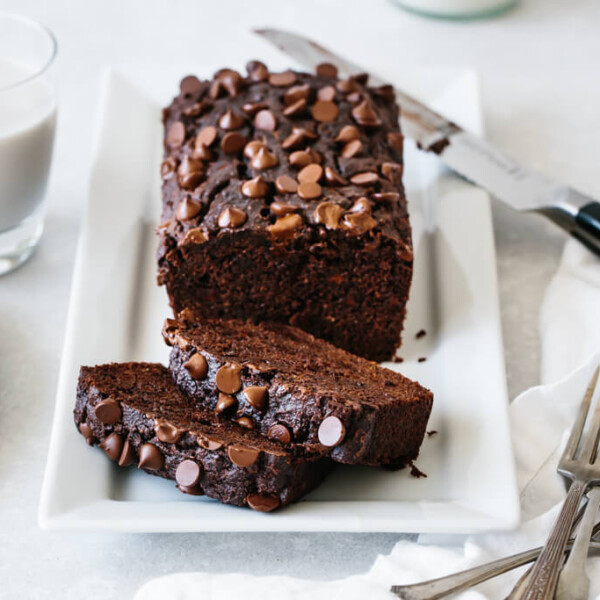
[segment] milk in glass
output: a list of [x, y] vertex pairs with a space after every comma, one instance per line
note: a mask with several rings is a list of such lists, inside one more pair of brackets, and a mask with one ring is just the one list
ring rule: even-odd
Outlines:
[[52, 87], [43, 74], [36, 77], [36, 71], [22, 63], [0, 57], [0, 232], [6, 231], [17, 226], [30, 216], [34, 214], [44, 198], [50, 165], [56, 117], [56, 103]]

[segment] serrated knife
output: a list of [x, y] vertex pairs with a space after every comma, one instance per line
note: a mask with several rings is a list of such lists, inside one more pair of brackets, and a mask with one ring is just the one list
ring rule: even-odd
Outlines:
[[[491, 193], [494, 197], [516, 210], [524, 212], [534, 212], [544, 215], [579, 240], [592, 251], [600, 256], [600, 203], [570, 187], [524, 167], [487, 142], [468, 132], [396, 87], [396, 96], [401, 109], [401, 124], [404, 134], [413, 139], [422, 150], [436, 153], [452, 170]], [[344, 76], [367, 71], [358, 65], [336, 55], [319, 44], [300, 35], [273, 29], [258, 29], [254, 31], [303, 65], [312, 69], [322, 62], [333, 63]], [[385, 84], [382, 80], [369, 72], [370, 85], [378, 86]]]

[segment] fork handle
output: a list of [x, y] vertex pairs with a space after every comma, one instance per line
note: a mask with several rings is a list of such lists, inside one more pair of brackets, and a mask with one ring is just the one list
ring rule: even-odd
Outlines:
[[519, 600], [552, 600], [554, 595], [558, 578], [564, 559], [564, 552], [578, 507], [588, 484], [576, 479], [572, 484], [555, 525], [541, 553], [532, 570], [525, 587], [522, 593], [518, 595]]
[[588, 499], [584, 516], [568, 559], [559, 577], [556, 595], [556, 600], [588, 600], [590, 580], [585, 570], [585, 564], [588, 552], [589, 544], [596, 515], [600, 506], [600, 488], [596, 487], [587, 493]]

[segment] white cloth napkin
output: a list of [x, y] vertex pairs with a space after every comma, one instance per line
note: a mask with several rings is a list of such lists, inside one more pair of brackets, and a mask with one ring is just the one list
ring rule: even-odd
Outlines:
[[[135, 596], [135, 600], [226, 600], [243, 597], [248, 600], [292, 599], [297, 600], [390, 600], [395, 597], [389, 592], [390, 585], [411, 583], [447, 574], [539, 545], [544, 541], [557, 515], [565, 491], [562, 482], [556, 474], [556, 463], [583, 394], [594, 370], [600, 361], [600, 261], [577, 243], [568, 242], [560, 267], [546, 294], [540, 316], [542, 347], [542, 381], [546, 384], [523, 392], [511, 405], [510, 414], [522, 509], [523, 524], [514, 532], [454, 537], [445, 539], [421, 536], [419, 543], [400, 541], [389, 555], [379, 556], [369, 573], [332, 582], [320, 582], [280, 576], [258, 577], [238, 574], [182, 573], [159, 578], [146, 583]], [[471, 589], [457, 597], [462, 600], [504, 598], [520, 574], [521, 569]], [[600, 600], [600, 556], [588, 559], [588, 572], [592, 578], [590, 598]]]

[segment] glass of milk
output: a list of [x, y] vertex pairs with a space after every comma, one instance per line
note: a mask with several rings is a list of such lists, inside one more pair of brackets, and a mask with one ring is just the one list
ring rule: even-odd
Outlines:
[[517, 4], [519, 0], [392, 0], [398, 5], [408, 10], [419, 14], [423, 16], [451, 19], [470, 19], [491, 17], [500, 14]]
[[12, 14], [0, 13], [0, 275], [13, 270], [29, 258], [39, 241], [43, 228], [43, 205], [51, 160], [56, 118], [56, 99], [50, 71], [57, 51], [56, 40], [50, 31], [43, 26], [27, 18]]

